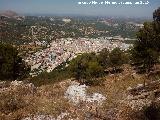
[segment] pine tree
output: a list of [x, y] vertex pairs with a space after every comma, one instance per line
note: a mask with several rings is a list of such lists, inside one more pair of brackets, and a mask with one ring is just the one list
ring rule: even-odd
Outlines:
[[[138, 31], [137, 36], [138, 40], [135, 43], [132, 50], [131, 51], [132, 57], [132, 61], [137, 69], [138, 70], [144, 70], [147, 76], [148, 75], [155, 64], [159, 62], [160, 43], [160, 42], [160, 8], [158, 8], [158, 9], [154, 11], [153, 16], [153, 22], [146, 22], [144, 23], [144, 27]], [[144, 80], [144, 84], [145, 86], [145, 82]]]
[[29, 73], [30, 70], [28, 66], [27, 68], [24, 62], [23, 62], [21, 57], [19, 55], [18, 57], [18, 52], [16, 48], [10, 45], [6, 44], [0, 44], [0, 79], [3, 80], [13, 80], [21, 78], [25, 76]]

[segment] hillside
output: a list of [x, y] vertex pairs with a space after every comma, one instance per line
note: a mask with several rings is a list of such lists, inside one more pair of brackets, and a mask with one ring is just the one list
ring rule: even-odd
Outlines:
[[0, 16], [5, 16], [6, 17], [13, 18], [18, 16], [18, 13], [15, 12], [10, 10], [6, 10], [8, 11], [4, 11], [0, 12]]
[[[137, 39], [132, 46], [128, 47], [125, 49], [121, 48], [120, 36], [116, 44], [114, 44], [110, 38], [111, 47], [105, 39], [98, 41], [92, 40], [94, 41], [81, 41], [73, 42], [73, 38], [65, 39], [61, 41], [56, 40], [49, 46], [44, 47], [40, 52], [35, 52], [28, 54], [23, 55], [19, 53], [18, 48], [14, 45], [2, 43], [0, 45], [0, 120], [160, 120], [160, 18], [160, 8], [159, 8], [153, 12], [153, 21], [144, 23], [137, 33]], [[17, 14], [11, 11], [6, 11], [5, 16], [16, 16]], [[19, 24], [17, 24], [17, 31], [13, 34], [15, 37], [15, 33], [20, 37], [18, 33], [19, 29]], [[72, 19], [62, 19], [66, 22], [72, 23]], [[34, 21], [36, 22], [37, 17], [33, 17]], [[104, 42], [105, 40], [105, 44], [100, 44]], [[27, 58], [23, 59], [25, 55]], [[52, 20], [49, 22], [53, 22], [53, 18]], [[48, 30], [46, 27], [44, 30]], [[32, 30], [32, 36], [33, 34], [33, 28]], [[43, 36], [46, 34], [40, 34]]]
[[[105, 77], [99, 79], [103, 80], [103, 84], [96, 86], [88, 86], [79, 84], [76, 79], [69, 79], [54, 83], [55, 84], [44, 85], [37, 87], [33, 84], [26, 81], [0, 82], [0, 100], [0, 119], [5, 120], [13, 120], [17, 119], [24, 120], [32, 120], [34, 117], [34, 120], [82, 120], [86, 119], [91, 120], [143, 120], [147, 118], [145, 110], [150, 107], [152, 107], [152, 102], [159, 106], [159, 92], [160, 86], [159, 81], [153, 82], [148, 86], [144, 89], [142, 84], [144, 79], [146, 79], [144, 74], [136, 74], [132, 67], [125, 65], [123, 73], [117, 74], [111, 74]], [[155, 97], [150, 93], [155, 93]]]

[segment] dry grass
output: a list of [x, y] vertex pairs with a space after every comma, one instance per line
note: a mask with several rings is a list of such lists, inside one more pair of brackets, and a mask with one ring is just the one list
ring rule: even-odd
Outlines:
[[69, 103], [63, 96], [64, 96], [64, 93], [67, 88], [68, 82], [63, 82], [60, 84], [50, 85], [42, 86], [36, 89], [33, 93], [31, 88], [25, 87], [23, 85], [21, 86], [8, 87], [3, 90], [1, 88], [0, 99], [0, 119], [5, 120], [18, 120], [23, 118], [29, 115], [36, 114], [41, 114], [41, 113], [55, 116], [59, 115], [62, 112], [64, 112], [68, 110], [71, 105]]
[[[126, 96], [126, 90], [130, 85], [130, 87], [134, 87], [138, 84], [143, 84], [144, 79], [146, 79], [144, 75], [137, 75], [136, 73], [133, 79], [133, 74], [134, 72], [130, 66], [124, 66], [124, 70], [122, 73], [113, 75], [109, 75], [100, 79], [103, 80], [103, 84], [99, 86], [92, 86], [88, 87], [87, 91], [88, 93], [86, 94], [91, 94], [97, 92], [104, 95], [107, 99], [106, 100], [103, 104], [102, 106], [99, 106], [94, 109], [87, 108], [88, 107], [93, 106], [82, 103], [77, 106], [75, 106], [66, 99], [64, 98], [64, 94], [66, 90], [70, 84], [71, 80], [67, 80], [48, 85], [44, 85], [35, 89], [31, 89], [27, 87], [14, 87], [4, 92], [0, 92], [0, 119], [5, 120], [19, 120], [28, 116], [36, 114], [40, 114], [51, 115], [55, 117], [56, 118], [60, 113], [65, 112], [70, 113], [70, 117], [76, 119], [77, 117], [81, 120], [83, 120], [85, 115], [86, 116], [90, 115], [94, 116], [94, 119], [100, 120], [106, 117], [108, 111], [112, 108], [116, 108], [118, 105], [120, 100], [124, 99]], [[4, 85], [7, 89], [10, 85]], [[68, 119], [67, 117], [66, 120]]]
[[[37, 101], [36, 105], [38, 106], [38, 111], [39, 113], [43, 113], [55, 116], [55, 117], [61, 113], [64, 112], [68, 111], [69, 107], [71, 106], [68, 101], [68, 100], [64, 98], [64, 92], [66, 91], [67, 87], [69, 84], [65, 83], [67, 82], [63, 82], [60, 84], [51, 85], [41, 86], [38, 90], [37, 97]], [[63, 84], [63, 86], [60, 85]]]
[[112, 108], [117, 107], [117, 104], [118, 106], [120, 100], [124, 99], [126, 96], [126, 89], [129, 87], [136, 87], [138, 83], [139, 84], [143, 84], [144, 79], [146, 79], [144, 75], [140, 75], [136, 74], [136, 78], [133, 78], [132, 74], [134, 73], [134, 72], [131, 67], [127, 65], [127, 67], [125, 64], [124, 68], [125, 68], [123, 72], [119, 74], [111, 75], [109, 75], [103, 78], [104, 80], [104, 84], [102, 86], [98, 86], [90, 87], [87, 92], [90, 94], [96, 92], [98, 92], [106, 96], [106, 101], [103, 105], [103, 109], [105, 108], [106, 110]]

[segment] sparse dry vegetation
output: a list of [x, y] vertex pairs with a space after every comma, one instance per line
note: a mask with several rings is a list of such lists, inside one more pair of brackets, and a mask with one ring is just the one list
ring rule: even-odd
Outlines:
[[[16, 82], [11, 82], [13, 83], [7, 82], [2, 82], [1, 86], [0, 103], [0, 116], [2, 120], [8, 120], [22, 119], [30, 116], [39, 115], [50, 115], [56, 118], [62, 113], [69, 113], [63, 119], [67, 120], [70, 118], [74, 119], [78, 118], [81, 120], [88, 117], [89, 118], [97, 119], [98, 120], [116, 118], [118, 113], [123, 116], [118, 112], [120, 108], [118, 108], [120, 101], [125, 99], [128, 94], [126, 89], [130, 86], [132, 88], [136, 87], [138, 84], [142, 84], [144, 79], [145, 79], [145, 75], [136, 74], [132, 67], [128, 65], [123, 65], [124, 71], [119, 74], [111, 74], [107, 76], [98, 79], [103, 80], [103, 84], [98, 85], [94, 86], [89, 86], [87, 90], [87, 94], [90, 95], [96, 92], [106, 96], [106, 99], [101, 106], [96, 106], [95, 104], [82, 102], [77, 105], [75, 105], [68, 101], [64, 96], [65, 92], [71, 83], [72, 79], [66, 80], [52, 84], [48, 85], [43, 85], [39, 87], [35, 87], [32, 83]], [[127, 108], [121, 107], [121, 109], [127, 110], [131, 113], [128, 107]], [[134, 115], [135, 114], [133, 110]], [[133, 76], [134, 73], [134, 78]], [[125, 114], [128, 112], [124, 113]]]

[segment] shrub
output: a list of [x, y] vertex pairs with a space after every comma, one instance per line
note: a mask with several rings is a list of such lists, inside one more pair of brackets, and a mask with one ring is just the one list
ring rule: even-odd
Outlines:
[[9, 79], [11, 80], [20, 79], [27, 76], [25, 75], [29, 75], [28, 74], [30, 70], [30, 68], [26, 66], [22, 59], [18, 54], [18, 52], [16, 48], [10, 45], [4, 44], [0, 44], [0, 79], [3, 80]]
[[145, 116], [149, 119], [147, 120], [160, 120], [160, 106], [156, 106], [156, 104], [152, 104], [151, 106], [147, 107], [144, 111]]
[[80, 55], [71, 61], [69, 65], [69, 69], [71, 72], [73, 76], [74, 77], [81, 82], [82, 82], [81, 79], [85, 79], [88, 80], [93, 78], [97, 78], [103, 75], [104, 71], [104, 69], [100, 64], [98, 61], [97, 57], [95, 53], [85, 53], [81, 55]]

